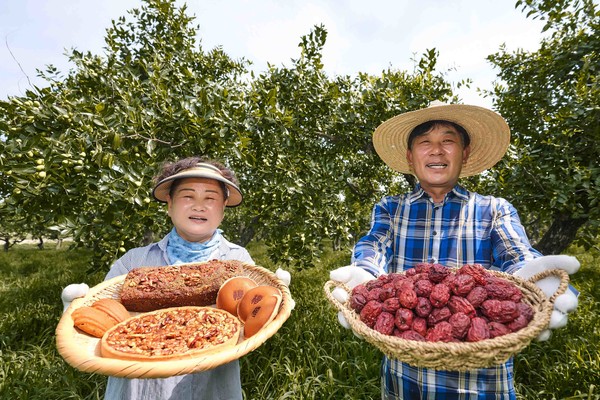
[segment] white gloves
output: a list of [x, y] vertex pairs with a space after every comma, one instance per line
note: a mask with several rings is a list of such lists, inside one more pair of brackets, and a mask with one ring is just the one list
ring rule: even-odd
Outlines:
[[80, 297], [84, 297], [88, 293], [89, 289], [88, 285], [84, 283], [78, 284], [70, 284], [64, 288], [61, 294], [61, 298], [63, 305], [63, 314], [67, 309], [73, 300]]
[[[289, 288], [291, 281], [291, 274], [287, 271], [280, 268], [278, 268], [275, 273], [278, 279], [279, 279]], [[292, 311], [295, 307], [295, 302], [291, 296], [290, 297], [290, 302], [291, 309]]]
[[279, 278], [288, 288], [291, 282], [291, 274], [287, 271], [280, 268], [278, 268], [275, 273], [278, 279]]
[[[358, 285], [366, 282], [375, 278], [372, 274], [361, 268], [354, 265], [350, 265], [335, 269], [330, 272], [330, 279], [334, 281], [342, 282], [351, 290]], [[340, 287], [335, 287], [331, 293], [334, 298], [342, 304], [345, 304], [349, 298], [349, 293]], [[342, 312], [338, 312], [338, 321], [344, 328], [349, 329], [350, 327]]]
[[[575, 257], [564, 255], [553, 255], [540, 257], [530, 261], [519, 270], [514, 273], [514, 275], [523, 279], [528, 279], [537, 274], [546, 270], [553, 269], [560, 269], [564, 270], [570, 275], [577, 272], [580, 266], [579, 262]], [[570, 286], [565, 293], [557, 297], [554, 302], [554, 309], [552, 313], [548, 329], [541, 332], [537, 339], [539, 341], [544, 341], [550, 338], [551, 334], [551, 330], [563, 327], [567, 324], [568, 318], [568, 313], [574, 312], [578, 305], [577, 295], [575, 289]], [[551, 297], [556, 291], [560, 284], [560, 278], [556, 276], [549, 276], [534, 283], [544, 292], [547, 297]]]

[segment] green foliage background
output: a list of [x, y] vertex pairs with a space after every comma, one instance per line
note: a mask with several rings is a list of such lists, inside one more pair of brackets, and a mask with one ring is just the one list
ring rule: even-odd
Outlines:
[[[412, 72], [387, 68], [378, 75], [326, 76], [321, 58], [328, 32], [319, 25], [298, 41], [298, 56], [289, 66], [273, 67], [261, 73], [250, 72], [248, 59], [232, 60], [222, 48], [203, 50], [196, 36], [197, 29], [184, 6], [177, 9], [174, 0], [144, 0], [141, 7], [114, 20], [106, 32], [104, 55], [74, 50], [67, 54], [74, 67], [66, 73], [48, 65], [41, 73], [49, 85], [31, 88], [25, 95], [0, 102], [0, 235], [8, 246], [28, 234], [37, 237], [73, 237], [75, 246], [93, 249], [93, 266], [105, 269], [127, 249], [160, 237], [170, 229], [164, 206], [150, 200], [151, 180], [163, 161], [203, 154], [226, 162], [238, 175], [247, 199], [242, 206], [227, 213], [223, 227], [228, 238], [243, 245], [259, 240], [267, 246], [273, 262], [304, 268], [317, 265], [327, 242], [337, 249], [353, 243], [368, 229], [371, 207], [384, 195], [407, 191], [415, 178], [394, 173], [374, 153], [370, 135], [382, 121], [399, 113], [424, 107], [434, 100], [456, 102], [452, 87], [469, 82], [451, 83], [437, 67], [437, 50], [428, 48], [414, 63]], [[515, 203], [535, 243], [545, 254], [559, 253], [575, 240], [590, 249], [598, 236], [598, 139], [599, 93], [598, 89], [599, 15], [593, 1], [555, 2], [530, 0], [516, 2], [533, 17], [548, 18], [550, 35], [538, 52], [510, 54], [503, 50], [489, 60], [501, 69], [497, 88], [490, 95], [512, 126], [514, 140], [507, 158], [485, 174], [462, 181], [469, 189], [507, 198]]]
[[600, 148], [597, 144], [600, 139], [600, 14], [597, 3], [592, 0], [560, 1], [519, 0], [516, 5], [527, 11], [528, 16], [545, 20], [545, 38], [536, 52], [517, 51], [510, 54], [504, 46], [496, 53], [489, 56], [488, 60], [497, 67], [499, 80], [492, 92], [497, 110], [506, 118], [512, 130], [512, 144], [509, 155], [503, 159], [504, 167], [498, 169], [497, 188], [504, 192], [510, 191], [513, 202], [521, 214], [541, 252], [545, 254], [557, 254], [569, 245], [562, 237], [569, 236], [588, 249], [596, 244], [600, 218], [598, 203], [600, 196]]
[[311, 265], [322, 251], [322, 238], [336, 237], [341, 245], [364, 230], [371, 206], [386, 188], [399, 187], [373, 151], [369, 135], [382, 120], [401, 111], [426, 105], [431, 98], [450, 98], [450, 86], [435, 69], [435, 51], [428, 51], [410, 73], [392, 70], [383, 71], [381, 76], [327, 77], [320, 59], [326, 36], [325, 27], [317, 26], [299, 42], [299, 56], [290, 67], [272, 68], [256, 76], [248, 71], [246, 60], [231, 60], [222, 49], [206, 51], [197, 44], [192, 18], [170, 0], [146, 0], [141, 8], [132, 10], [129, 19], [119, 17], [107, 31], [105, 56], [73, 51], [69, 58], [76, 67], [64, 78], [50, 66], [43, 74], [50, 86], [29, 90], [25, 96], [0, 103], [0, 132], [4, 137], [0, 154], [0, 214], [12, 230], [33, 232], [49, 230], [73, 237], [77, 245], [94, 248], [94, 264], [106, 266], [125, 249], [140, 245], [145, 234], [163, 235], [168, 229], [168, 220], [161, 205], [149, 200], [151, 180], [163, 161], [202, 154], [223, 161], [238, 174], [248, 201], [228, 215], [224, 227], [229, 238], [244, 245], [257, 238], [269, 245], [271, 258], [283, 264]]

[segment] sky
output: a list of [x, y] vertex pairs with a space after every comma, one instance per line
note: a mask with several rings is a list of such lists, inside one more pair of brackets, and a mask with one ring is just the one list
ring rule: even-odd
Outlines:
[[[330, 75], [356, 75], [359, 71], [378, 75], [387, 68], [413, 71], [414, 62], [428, 49], [435, 48], [439, 51], [438, 70], [447, 72], [447, 80], [456, 83], [467, 78], [474, 80], [471, 89], [456, 90], [463, 103], [491, 107], [491, 100], [478, 94], [476, 88], [491, 89], [497, 73], [485, 57], [498, 51], [503, 43], [510, 52], [519, 49], [534, 51], [538, 49], [541, 38], [542, 21], [526, 18], [524, 11], [515, 8], [514, 0], [233, 0], [177, 0], [178, 5], [187, 4], [189, 16], [194, 14], [201, 46], [206, 51], [219, 46], [234, 59], [243, 57], [253, 62], [254, 71], [266, 71], [267, 63], [277, 66], [291, 66], [291, 60], [299, 57], [298, 43], [303, 35], [308, 35], [315, 25], [323, 24], [328, 33], [323, 53], [324, 69]], [[141, 6], [141, 0], [0, 0], [0, 99], [4, 100], [11, 96], [22, 96], [31, 85], [46, 86], [35, 71], [51, 64], [66, 73], [72, 66], [64, 52], [73, 48], [103, 55], [105, 33], [112, 20], [128, 15], [127, 11]]]

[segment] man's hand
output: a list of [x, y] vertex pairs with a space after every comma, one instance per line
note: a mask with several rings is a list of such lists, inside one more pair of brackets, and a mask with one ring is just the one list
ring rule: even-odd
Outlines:
[[[342, 282], [351, 290], [358, 285], [374, 279], [376, 278], [368, 272], [361, 268], [353, 265], [341, 267], [330, 272], [330, 279], [334, 281]], [[342, 304], [345, 304], [349, 298], [349, 293], [340, 287], [335, 287], [331, 293], [334, 298]], [[350, 327], [346, 319], [341, 312], [338, 312], [338, 320], [344, 328], [349, 329]]]
[[83, 282], [79, 284], [71, 284], [67, 286], [63, 289], [61, 294], [61, 298], [63, 305], [63, 314], [67, 309], [73, 300], [77, 298], [83, 297], [87, 294], [89, 290], [89, 286]]
[[[570, 275], [575, 273], [579, 270], [580, 264], [575, 257], [563, 255], [553, 255], [540, 257], [530, 261], [513, 274], [523, 279], [528, 279], [537, 274], [546, 270], [553, 269], [560, 269], [564, 270]], [[578, 293], [572, 286], [569, 286], [564, 294], [558, 296], [554, 302], [554, 309], [552, 313], [548, 329], [541, 332], [536, 340], [544, 341], [550, 338], [551, 334], [551, 330], [563, 327], [568, 323], [568, 314], [576, 310], [578, 303], [577, 297]], [[534, 283], [544, 292], [547, 297], [551, 297], [556, 291], [560, 284], [560, 278], [555, 276], [549, 276]]]

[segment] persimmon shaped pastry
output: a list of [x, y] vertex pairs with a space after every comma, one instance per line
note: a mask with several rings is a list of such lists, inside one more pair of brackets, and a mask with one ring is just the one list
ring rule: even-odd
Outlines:
[[282, 300], [282, 292], [277, 288], [266, 285], [262, 285], [251, 289], [244, 296], [238, 305], [238, 316], [244, 324], [244, 336], [247, 338], [252, 336], [258, 332], [263, 327], [273, 320], [277, 314]]
[[231, 278], [224, 282], [217, 295], [216, 304], [217, 308], [219, 308], [229, 312], [237, 317], [237, 309], [239, 303], [247, 292], [251, 289], [258, 286], [256, 282], [250, 278], [241, 276]]

